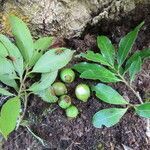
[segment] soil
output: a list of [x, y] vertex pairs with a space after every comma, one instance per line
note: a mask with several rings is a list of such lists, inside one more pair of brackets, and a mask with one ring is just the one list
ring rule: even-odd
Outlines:
[[[69, 85], [67, 85], [69, 90], [68, 92], [72, 99], [74, 104], [79, 108], [80, 114], [77, 118], [72, 120], [68, 120], [65, 115], [64, 111], [59, 108], [57, 104], [50, 105], [42, 101], [40, 98], [33, 96], [30, 97], [29, 105], [27, 111], [26, 118], [29, 118], [31, 125], [31, 129], [39, 136], [44, 139], [45, 147], [31, 135], [26, 128], [20, 127], [19, 130], [12, 133], [8, 140], [3, 143], [2, 149], [7, 150], [124, 150], [123, 145], [127, 146], [135, 150], [150, 150], [150, 139], [148, 139], [145, 133], [146, 131], [146, 127], [145, 120], [140, 118], [131, 110], [128, 111], [118, 124], [113, 127], [109, 128], [96, 129], [92, 126], [91, 121], [92, 117], [94, 113], [101, 109], [105, 108], [114, 107], [111, 105], [99, 101], [93, 94], [87, 103], [83, 103], [77, 100], [76, 99], [74, 93], [75, 86], [80, 82], [90, 84], [94, 84], [97, 82], [88, 81], [77, 78], [75, 82]], [[145, 25], [141, 30], [134, 46], [133, 51], [140, 50], [146, 47], [150, 47], [150, 5], [145, 6], [141, 5], [136, 8], [136, 9], [125, 16], [121, 16], [122, 19], [118, 21], [110, 20], [103, 20], [93, 27], [89, 26], [87, 28], [83, 33], [82, 37], [78, 38], [64, 40], [67, 47], [77, 50], [77, 53], [84, 52], [89, 49], [91, 49], [97, 52], [96, 39], [97, 35], [107, 35], [111, 39], [113, 43], [118, 44], [119, 40], [128, 32], [134, 27], [142, 21], [145, 20]], [[150, 88], [150, 60], [146, 60], [144, 64], [141, 73], [137, 77], [134, 83], [136, 90], [139, 91], [143, 99], [144, 99], [148, 92]], [[118, 83], [112, 86], [119, 91], [125, 97], [131, 100], [134, 104], [138, 102], [136, 98], [128, 88], [122, 84]], [[78, 62], [82, 60], [76, 59], [71, 63], [73, 64]]]

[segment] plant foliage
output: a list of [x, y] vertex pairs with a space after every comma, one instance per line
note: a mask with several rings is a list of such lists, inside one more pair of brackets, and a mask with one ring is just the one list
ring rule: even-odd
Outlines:
[[[145, 58], [150, 57], [150, 50], [149, 48], [139, 51], [135, 52], [133, 55], [129, 56], [133, 45], [137, 37], [139, 30], [143, 26], [144, 22], [142, 22], [134, 29], [126, 35], [120, 40], [118, 50], [116, 50], [108, 37], [102, 35], [97, 37], [97, 44], [101, 52], [95, 53], [92, 51], [87, 51], [87, 53], [81, 53], [80, 56], [86, 59], [91, 62], [83, 62], [76, 64], [73, 68], [80, 73], [80, 77], [85, 79], [100, 80], [98, 81], [105, 82], [103, 83], [99, 83], [95, 86], [92, 86], [92, 91], [96, 93], [96, 97], [105, 102], [110, 104], [119, 105], [124, 105], [124, 108], [116, 108], [104, 109], [97, 112], [93, 117], [93, 125], [98, 128], [100, 128], [103, 126], [110, 127], [118, 123], [122, 116], [124, 115], [128, 108], [134, 106], [134, 105], [129, 102], [119, 94], [116, 90], [109, 86], [105, 84], [104, 83], [120, 82], [125, 83], [130, 89], [134, 93], [141, 103], [143, 103], [138, 92], [133, 89], [132, 84], [135, 78], [137, 73], [139, 73], [142, 67], [142, 64]], [[144, 104], [141, 104], [137, 106], [133, 107], [138, 115], [146, 118], [150, 118], [150, 106], [149, 102]], [[126, 77], [127, 73], [129, 75], [129, 79], [127, 81]]]
[[[51, 87], [52, 84], [55, 80], [57, 76], [58, 70], [68, 64], [71, 59], [73, 55], [74, 51], [66, 48], [62, 48], [48, 49], [53, 42], [53, 37], [42, 37], [35, 41], [32, 37], [28, 27], [23, 21], [15, 16], [9, 16], [10, 23], [15, 40], [13, 43], [9, 38], [4, 35], [0, 34], [0, 81], [6, 85], [13, 88], [11, 93], [4, 88], [0, 88], [0, 94], [3, 95], [10, 96], [13, 98], [8, 99], [6, 103], [4, 103], [1, 109], [0, 124], [0, 131], [3, 136], [7, 139], [8, 135], [14, 130], [16, 126], [18, 127], [23, 121], [27, 105], [28, 98], [30, 94], [35, 94], [42, 98], [45, 102], [52, 103], [56, 102], [58, 99], [55, 95]], [[40, 74], [41, 78], [39, 81], [32, 80], [32, 76], [35, 76]], [[21, 102], [24, 104], [21, 108]]]

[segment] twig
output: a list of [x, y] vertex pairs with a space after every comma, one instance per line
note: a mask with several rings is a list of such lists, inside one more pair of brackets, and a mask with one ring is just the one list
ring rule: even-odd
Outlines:
[[39, 141], [40, 141], [40, 142], [44, 147], [45, 145], [44, 140], [38, 136], [34, 133], [33, 132], [28, 126], [25, 126], [32, 135]]
[[139, 100], [142, 105], [143, 103], [143, 101], [138, 92], [136, 92], [130, 84], [123, 78], [122, 80], [125, 84], [134, 94], [138, 99]]
[[[22, 94], [24, 95], [24, 98], [21, 99], [25, 99], [24, 100], [24, 108], [23, 113], [20, 117], [17, 124], [16, 129], [17, 130], [18, 129], [20, 124], [23, 119], [26, 112], [27, 105], [28, 101], [28, 96], [26, 92], [26, 91], [24, 91], [23, 87], [25, 88], [25, 82], [29, 73], [29, 71], [28, 73], [29, 69], [27, 67], [25, 75], [23, 79], [20, 79], [20, 84], [21, 82], [19, 92], [18, 91], [18, 96], [21, 98]], [[22, 93], [23, 91], [25, 92], [23, 93]]]
[[26, 69], [26, 71], [25, 75], [23, 79], [20, 79], [20, 86], [18, 94], [19, 97], [22, 91], [22, 89], [23, 87], [28, 74], [28, 69]]
[[28, 100], [28, 96], [26, 92], [24, 98], [24, 107], [23, 112], [19, 119], [16, 129], [17, 130], [19, 128], [20, 124], [22, 121], [25, 115], [27, 107]]
[[[134, 94], [138, 99], [139, 100], [142, 105], [143, 103], [143, 101], [140, 95], [139, 96], [139, 92], [135, 91], [131, 85], [127, 82], [123, 76], [118, 73], [118, 75], [122, 80], [123, 84], [124, 82], [125, 84]], [[146, 134], [149, 138], [150, 136], [150, 119], [146, 119]]]

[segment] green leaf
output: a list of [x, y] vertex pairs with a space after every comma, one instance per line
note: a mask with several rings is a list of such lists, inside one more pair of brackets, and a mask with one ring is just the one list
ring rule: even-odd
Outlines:
[[5, 84], [9, 86], [14, 88], [16, 91], [18, 88], [16, 81], [14, 80], [16, 77], [16, 75], [14, 71], [14, 68], [11, 62], [10, 62], [6, 59], [2, 57], [0, 57], [0, 81]]
[[150, 103], [145, 103], [143, 104], [142, 104], [136, 107], [135, 108], [136, 113], [140, 116], [146, 118], [150, 118]]
[[98, 46], [101, 51], [102, 54], [107, 61], [111, 66], [114, 66], [114, 59], [115, 53], [115, 49], [110, 40], [105, 36], [98, 36], [97, 38], [97, 42]]
[[110, 65], [102, 55], [98, 53], [94, 53], [93, 51], [87, 51], [87, 53], [81, 53], [81, 55], [82, 57], [87, 59], [88, 60], [95, 62], [100, 63], [103, 65], [110, 66]]
[[120, 79], [116, 77], [114, 73], [113, 73], [107, 69], [97, 64], [88, 63], [84, 62], [74, 65], [73, 69], [74, 69], [80, 73], [81, 73], [80, 77], [83, 78], [88, 79], [99, 80], [103, 82], [116, 82], [120, 81]]
[[0, 75], [0, 81], [6, 85], [7, 85], [14, 88], [17, 92], [18, 89], [18, 86], [16, 82], [12, 77], [7, 74], [3, 75]]
[[146, 49], [139, 51], [136, 52], [128, 59], [126, 63], [125, 70], [126, 72], [128, 70], [132, 63], [138, 59], [138, 57], [141, 57], [143, 59], [150, 57], [150, 48], [146, 48]]
[[96, 96], [103, 101], [110, 104], [122, 105], [129, 104], [118, 92], [109, 86], [108, 86], [104, 84], [101, 83], [97, 84], [98, 85], [92, 87], [92, 91], [95, 91], [96, 92]]
[[118, 123], [124, 114], [126, 113], [127, 109], [128, 108], [111, 108], [109, 109], [105, 109], [101, 110], [94, 114], [96, 115], [93, 116], [93, 120], [92, 120], [94, 127], [98, 128], [102, 128], [103, 125], [107, 127], [111, 127]]
[[51, 87], [49, 88], [41, 91], [33, 92], [40, 97], [41, 97], [42, 100], [49, 103], [54, 103], [58, 101], [58, 99], [55, 95], [53, 90]]
[[35, 50], [39, 50], [43, 51], [48, 49], [51, 45], [53, 41], [53, 37], [41, 37], [43, 38], [39, 38], [36, 42], [35, 40], [34, 47]]
[[123, 64], [128, 55], [128, 54], [132, 48], [133, 45], [137, 37], [138, 33], [140, 29], [144, 23], [143, 21], [141, 24], [137, 26], [134, 30], [130, 32], [122, 38], [119, 44], [118, 56], [117, 59], [120, 67], [122, 64]]
[[139, 54], [139, 56], [143, 59], [150, 57], [150, 48], [145, 48], [145, 49], [140, 51]]
[[12, 65], [11, 61], [7, 60], [7, 59], [0, 56], [0, 75], [8, 74], [14, 76], [15, 73], [13, 63]]
[[6, 49], [2, 43], [0, 41], [0, 55], [1, 57], [5, 57], [8, 56], [8, 53]]
[[71, 49], [62, 48], [58, 48], [56, 49], [52, 49], [45, 53], [38, 61], [35, 65], [32, 72], [45, 73], [52, 72], [57, 70], [67, 65], [68, 63], [72, 58], [74, 51], [69, 50]]
[[36, 41], [35, 40], [34, 47], [34, 53], [30, 62], [29, 65], [32, 66], [35, 64], [42, 55], [46, 49], [47, 50], [49, 48], [53, 41], [53, 38], [51, 37], [43, 37], [41, 38]]
[[130, 82], [131, 82], [135, 79], [135, 75], [141, 70], [142, 65], [142, 61], [140, 57], [138, 57], [137, 60], [134, 61], [129, 68], [129, 70]]
[[18, 48], [5, 36], [1, 34], [0, 35], [0, 42], [3, 44], [7, 51], [9, 56], [11, 56], [13, 58], [12, 62], [16, 71], [17, 71], [20, 77], [22, 77], [23, 73], [23, 59], [21, 54]]
[[3, 88], [0, 88], [0, 95], [13, 96], [13, 94]]
[[18, 47], [21, 52], [22, 55], [26, 62], [27, 63], [28, 63], [30, 59], [31, 59], [33, 54], [34, 48], [32, 37], [28, 28], [26, 24], [20, 19], [15, 16], [10, 16], [10, 22], [12, 30], [14, 36]]
[[34, 92], [39, 91], [45, 90], [46, 89], [50, 87], [51, 85], [55, 80], [57, 76], [58, 72], [59, 71], [53, 71], [55, 72], [48, 73], [44, 73], [42, 74], [40, 82], [37, 82], [32, 85], [29, 89], [29, 90]]
[[8, 136], [13, 130], [14, 130], [16, 126], [17, 120], [18, 119], [21, 107], [20, 101], [18, 97], [15, 97], [10, 99], [2, 106], [0, 118], [0, 131], [4, 137], [6, 140]]

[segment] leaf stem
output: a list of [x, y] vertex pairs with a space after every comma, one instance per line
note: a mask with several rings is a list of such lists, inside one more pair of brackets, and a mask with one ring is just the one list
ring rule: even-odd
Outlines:
[[24, 100], [24, 107], [22, 115], [21, 114], [18, 124], [19, 125], [17, 126], [18, 128], [23, 119], [25, 115], [27, 107], [28, 101], [28, 97], [27, 93], [25, 93]]
[[[123, 83], [125, 83], [125, 84], [134, 94], [138, 99], [141, 104], [143, 104], [143, 101], [140, 95], [139, 96], [139, 92], [135, 91], [131, 85], [132, 84], [129, 84], [126, 80], [119, 72], [118, 70], [117, 74], [119, 78], [120, 77]], [[150, 119], [146, 119], [146, 127], [147, 125], [146, 130], [146, 134], [149, 138], [150, 136]]]
[[18, 94], [19, 98], [22, 91], [22, 89], [23, 87], [28, 74], [29, 69], [26, 69], [26, 72], [24, 78], [21, 80], [20, 78], [20, 86]]
[[143, 104], [143, 101], [140, 95], [139, 96], [139, 92], [135, 91], [133, 87], [127, 82], [129, 81], [125, 81], [127, 80], [118, 72], [120, 71], [117, 71], [117, 76], [121, 78], [122, 82], [129, 88], [138, 99], [141, 104]]
[[[19, 98], [20, 96], [21, 98], [22, 94], [24, 95], [24, 98], [21, 99], [24, 99], [24, 107], [22, 115], [21, 115], [17, 124], [16, 131], [20, 125], [20, 124], [23, 119], [25, 115], [28, 101], [28, 98], [29, 94], [27, 94], [26, 90], [25, 92], [24, 90], [23, 87], [25, 88], [25, 82], [27, 78], [29, 69], [27, 67], [26, 72], [23, 79], [21, 80], [20, 78], [20, 86], [18, 94]], [[23, 94], [22, 92], [24, 91], [24, 92]]]

